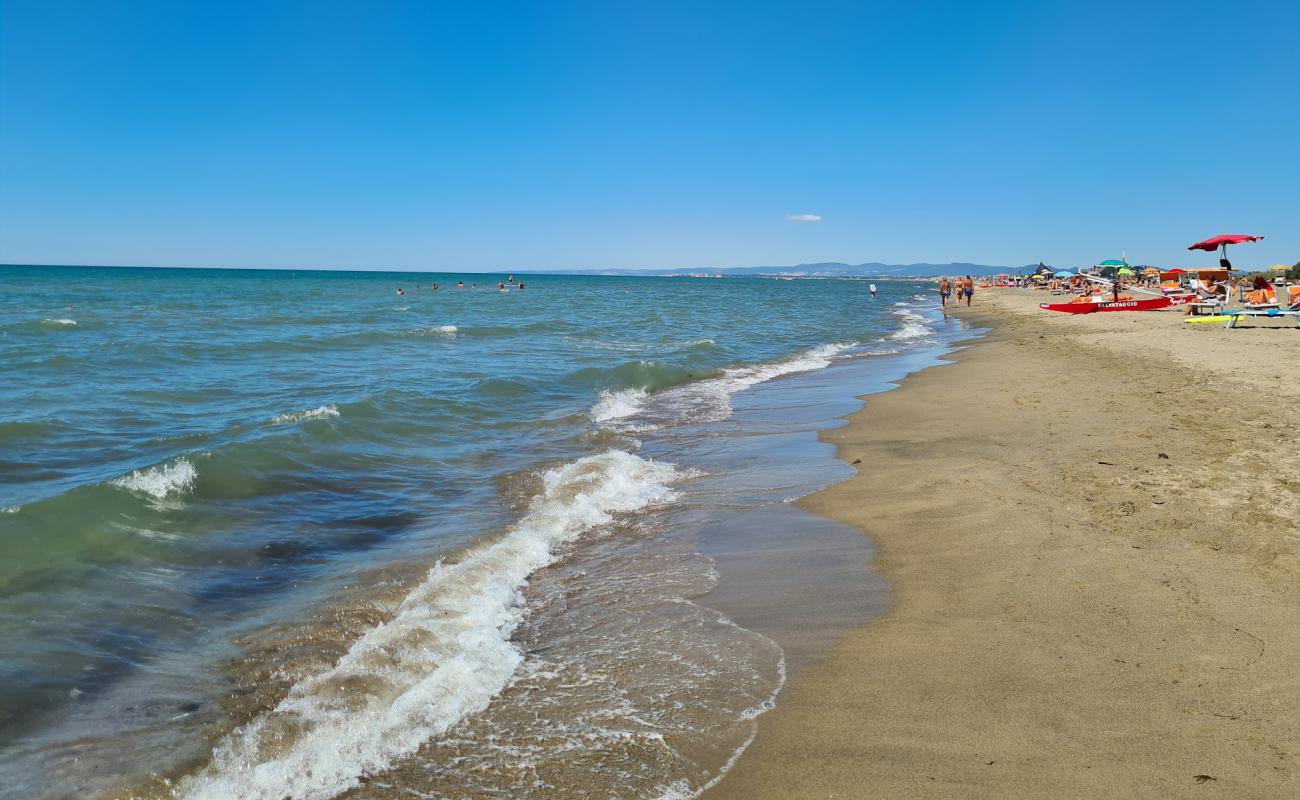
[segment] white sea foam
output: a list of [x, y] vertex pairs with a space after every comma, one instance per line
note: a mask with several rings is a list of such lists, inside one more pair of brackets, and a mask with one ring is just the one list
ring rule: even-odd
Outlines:
[[43, 324], [63, 326], [70, 327], [77, 326], [77, 321], [73, 319], [65, 318], [42, 319]]
[[276, 425], [292, 423], [316, 419], [334, 418], [340, 415], [335, 405], [323, 405], [316, 408], [292, 413], [284, 413], [276, 416], [269, 420], [270, 424]]
[[636, 411], [643, 423], [623, 428], [632, 431], [651, 431], [666, 424], [694, 423], [727, 419], [732, 413], [731, 399], [733, 394], [778, 377], [830, 366], [836, 356], [857, 345], [851, 342], [815, 347], [784, 361], [725, 369], [718, 377], [696, 381], [641, 398], [641, 407]]
[[424, 335], [455, 336], [459, 330], [458, 326], [449, 324], [435, 327], [415, 329], [413, 333]]
[[179, 458], [173, 463], [152, 467], [145, 470], [135, 470], [130, 474], [114, 479], [111, 483], [134, 493], [147, 495], [159, 500], [189, 492], [197, 475], [197, 470], [186, 458]]
[[531, 573], [555, 560], [554, 548], [612, 520], [614, 514], [634, 511], [673, 499], [670, 482], [681, 475], [671, 465], [649, 461], [614, 449], [551, 469], [543, 477], [543, 489], [525, 516], [502, 537], [471, 552], [453, 564], [438, 563], [404, 601], [393, 619], [367, 632], [331, 669], [297, 682], [278, 706], [230, 735], [214, 751], [211, 765], [181, 787], [186, 798], [277, 800], [291, 794], [299, 800], [325, 799], [357, 784], [362, 775], [386, 768], [469, 715], [482, 710], [508, 683], [524, 657], [510, 637], [525, 613], [521, 591]]
[[701, 421], [726, 419], [732, 413], [731, 396], [752, 386], [791, 374], [816, 370], [829, 366], [837, 355], [854, 346], [851, 342], [819, 346], [783, 361], [726, 369], [721, 376], [686, 385], [663, 393], [667, 403], [676, 407], [676, 415], [679, 420]]
[[589, 417], [595, 422], [601, 423], [619, 420], [632, 416], [640, 411], [647, 396], [647, 390], [639, 388], [631, 388], [617, 391], [602, 391], [597, 401], [589, 411]]
[[[784, 651], [782, 651], [778, 664], [778, 681], [770, 695], [758, 704], [741, 712], [740, 719], [751, 722], [750, 732], [746, 738], [728, 758], [716, 775], [699, 787], [694, 789], [686, 780], [680, 780], [663, 789], [657, 800], [695, 800], [718, 784], [731, 770], [739, 759], [752, 744], [757, 734], [757, 718], [776, 707], [776, 700], [787, 681], [788, 676]], [[740, 628], [729, 619], [722, 617], [719, 621], [734, 627]]]
[[1, 508], [0, 509], [0, 513], [4, 513], [15, 514], [21, 509], [21, 505], [13, 505]]
[[925, 337], [933, 333], [933, 329], [925, 317], [910, 310], [899, 310], [892, 313], [903, 318], [903, 323], [899, 330], [891, 334], [889, 338], [897, 340], [907, 340]]

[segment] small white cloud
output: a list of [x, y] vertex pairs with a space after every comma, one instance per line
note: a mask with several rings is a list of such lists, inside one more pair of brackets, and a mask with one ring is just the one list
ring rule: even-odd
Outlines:
[[822, 216], [818, 214], [790, 214], [784, 217], [788, 221], [806, 223], [813, 223], [822, 221]]

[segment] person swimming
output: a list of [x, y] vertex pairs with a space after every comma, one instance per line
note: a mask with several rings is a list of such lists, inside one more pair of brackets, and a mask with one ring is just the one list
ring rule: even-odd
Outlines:
[[396, 291], [397, 296], [404, 296], [405, 293], [401, 287], [398, 287]]
[[457, 284], [457, 288], [459, 288], [463, 289], [464, 287], [464, 282], [462, 281], [458, 281]]
[[517, 286], [518, 290], [522, 290], [526, 287], [523, 281], [519, 282]]
[[506, 285], [502, 282], [498, 282], [497, 290], [506, 290]]
[[507, 282], [513, 284], [515, 281], [515, 276], [512, 274], [508, 276]]

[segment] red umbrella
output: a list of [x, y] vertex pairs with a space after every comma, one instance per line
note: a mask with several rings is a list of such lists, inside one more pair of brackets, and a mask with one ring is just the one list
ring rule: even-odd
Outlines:
[[1188, 250], [1201, 250], [1210, 252], [1222, 248], [1220, 263], [1221, 268], [1232, 270], [1231, 264], [1226, 257], [1226, 247], [1231, 244], [1236, 244], [1252, 242], [1262, 240], [1264, 236], [1258, 236], [1238, 234], [1228, 234], [1216, 236], [1189, 246]]
[[1173, 268], [1164, 272], [1166, 274], [1186, 274], [1187, 270], [1180, 268]]
[[1252, 242], [1263, 239], [1263, 236], [1259, 236], [1236, 234], [1221, 235], [1193, 244], [1188, 247], [1189, 250], [1201, 250], [1210, 252], [1230, 244], [1236, 244]]

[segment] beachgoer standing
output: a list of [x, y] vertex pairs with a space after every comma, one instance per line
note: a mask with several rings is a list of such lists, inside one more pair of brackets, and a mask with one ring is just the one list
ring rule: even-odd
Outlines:
[[969, 274], [965, 278], [963, 287], [966, 304], [969, 308], [974, 292], [974, 284], [973, 279]]
[[946, 276], [940, 280], [939, 291], [941, 298], [941, 305], [946, 312], [948, 298], [952, 290], [952, 286]]

